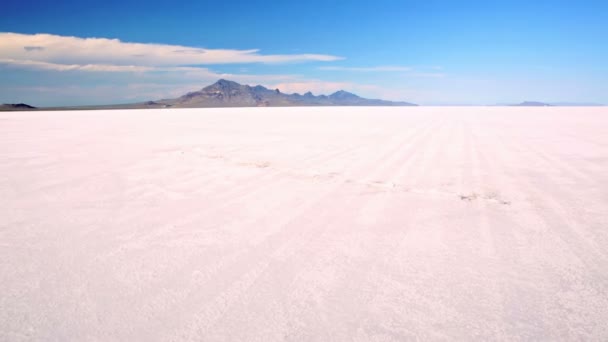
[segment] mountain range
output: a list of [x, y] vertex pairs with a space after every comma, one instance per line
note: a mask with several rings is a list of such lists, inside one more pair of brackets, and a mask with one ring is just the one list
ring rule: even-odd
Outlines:
[[157, 108], [202, 108], [225, 107], [265, 107], [306, 106], [417, 106], [416, 104], [405, 102], [399, 102], [376, 99], [367, 99], [343, 90], [338, 91], [330, 95], [313, 95], [310, 91], [302, 95], [297, 93], [291, 94], [282, 93], [279, 89], [272, 90], [260, 85], [253, 86], [245, 85], [232, 81], [221, 79], [214, 83], [197, 91], [191, 92], [177, 98], [148, 101], [138, 103], [107, 105], [60, 107], [33, 107], [23, 104], [8, 104], [1, 106], [0, 110], [57, 110], [106, 109], [134, 109]]
[[343, 90], [338, 91], [328, 96], [324, 95], [315, 96], [310, 91], [302, 95], [297, 93], [291, 94], [282, 93], [279, 89], [272, 90], [260, 85], [253, 86], [245, 85], [232, 81], [222, 79], [198, 91], [191, 92], [175, 99], [168, 99], [146, 102], [146, 106], [155, 106], [185, 108], [214, 107], [258, 107], [291, 106], [415, 106], [415, 104], [404, 102], [397, 102], [375, 99], [366, 99]]
[[[0, 111], [35, 110], [74, 110], [97, 109], [134, 109], [157, 108], [203, 108], [226, 107], [275, 107], [298, 106], [417, 106], [417, 104], [406, 102], [375, 99], [367, 99], [346, 91], [340, 90], [330, 95], [314, 95], [310, 92], [287, 94], [277, 89], [272, 90], [260, 85], [252, 86], [240, 84], [229, 80], [221, 79], [216, 82], [197, 91], [191, 92], [177, 98], [156, 100], [144, 102], [108, 105], [57, 107], [35, 107], [21, 103], [0, 105]], [[602, 106], [601, 104], [589, 103], [547, 103], [535, 101], [525, 101], [517, 104], [499, 104], [499, 106], [531, 106], [535, 107], [542, 106]]]

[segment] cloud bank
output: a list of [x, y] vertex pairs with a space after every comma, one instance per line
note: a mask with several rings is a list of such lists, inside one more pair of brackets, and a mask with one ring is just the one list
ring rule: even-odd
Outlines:
[[118, 39], [96, 38], [84, 38], [46, 34], [30, 34], [8, 33], [0, 33], [0, 59], [3, 63], [24, 66], [61, 69], [61, 65], [68, 65], [67, 70], [73, 70], [75, 65], [88, 66], [82, 70], [112, 69], [107, 66], [148, 67], [159, 67], [197, 65], [208, 65], [246, 63], [264, 63], [268, 64], [306, 62], [329, 62], [343, 59], [342, 57], [322, 54], [261, 54], [258, 49], [243, 50], [231, 49], [210, 49], [177, 45], [146, 43], [136, 43], [124, 42]]

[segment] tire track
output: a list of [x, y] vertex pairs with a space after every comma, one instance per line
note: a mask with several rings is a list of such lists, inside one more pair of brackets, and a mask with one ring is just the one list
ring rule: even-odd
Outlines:
[[[316, 244], [325, 244], [325, 241], [332, 241], [335, 239], [330, 237], [336, 234], [334, 231], [326, 231], [323, 229], [314, 229], [308, 233], [308, 238], [301, 236], [290, 240], [292, 244], [300, 245], [300, 249], [307, 245], [300, 241], [308, 241], [308, 245], [312, 244], [311, 239], [314, 241], [321, 241]], [[414, 133], [407, 137], [398, 141], [395, 147], [387, 150], [387, 152], [379, 160], [386, 160], [385, 157], [389, 157], [393, 155], [406, 143], [412, 139], [412, 136], [421, 134], [420, 131], [415, 131]], [[290, 259], [298, 255], [295, 251], [299, 249], [295, 246], [290, 246], [288, 245], [281, 247], [281, 250], [287, 250], [292, 251], [292, 256]], [[336, 247], [330, 248], [329, 245], [327, 249], [320, 248], [319, 251], [323, 251], [322, 255], [335, 255], [334, 251]], [[349, 196], [347, 199], [347, 204], [342, 210], [348, 212], [349, 211], [348, 205], [357, 197]], [[372, 174], [374, 176], [384, 170], [385, 167], [381, 166], [375, 168]], [[363, 159], [358, 162], [362, 166], [367, 165], [371, 161]], [[323, 221], [326, 220], [321, 220], [320, 227], [325, 227], [330, 224]], [[255, 283], [264, 283], [260, 274], [258, 275], [259, 280]], [[268, 275], [274, 274], [268, 270], [266, 270], [262, 273]], [[318, 263], [325, 264], [330, 261], [326, 258], [325, 262], [316, 262]], [[318, 260], [322, 256], [318, 256], [312, 260]], [[344, 183], [339, 183], [337, 186], [342, 187]], [[221, 315], [217, 320], [221, 319], [225, 315]], [[330, 198], [333, 196], [328, 196], [325, 198]], [[268, 264], [266, 267], [270, 267]]]
[[[337, 192], [339, 192], [344, 183], [333, 183], [329, 187], [325, 186], [325, 190], [322, 194], [306, 202], [308, 203], [295, 213], [293, 207], [289, 211], [293, 213], [284, 221], [277, 224], [273, 224], [274, 227], [284, 227], [255, 247], [254, 251], [247, 253], [247, 257], [241, 255], [240, 259], [256, 260], [251, 253], [263, 253], [259, 256], [266, 256], [265, 261], [258, 261], [253, 270], [247, 273], [252, 276], [246, 276], [229, 287], [235, 291], [228, 290], [227, 295], [223, 295], [216, 297], [215, 304], [210, 307], [203, 313], [199, 314], [191, 328], [187, 329], [190, 333], [186, 334], [186, 339], [190, 339], [194, 336], [198, 336], [208, 330], [220, 320], [234, 303], [242, 296], [244, 291], [253, 286], [257, 279], [262, 276], [271, 265], [271, 260], [268, 259], [269, 251], [274, 250], [297, 249], [295, 245], [302, 244], [302, 242], [311, 240], [301, 235], [318, 236], [319, 232], [314, 230], [310, 232], [301, 232], [298, 234], [294, 231], [284, 229], [285, 225], [290, 221], [296, 219], [317, 202], [321, 202], [325, 198], [330, 198]], [[269, 249], [268, 245], [277, 244], [272, 241], [281, 241], [288, 236], [292, 236], [283, 244]], [[367, 163], [367, 160], [358, 160], [356, 159], [351, 162], [360, 164]], [[252, 221], [243, 225], [255, 225]], [[290, 244], [294, 248], [287, 248]], [[248, 286], [242, 286], [243, 282]], [[229, 303], [227, 306], [225, 300]]]
[[[561, 325], [552, 325], [541, 332], [539, 336], [547, 336], [549, 331], [555, 332], [555, 336], [567, 336], [571, 338], [584, 336], [588, 339], [594, 339], [607, 333], [600, 322], [602, 317], [608, 316], [608, 301], [597, 302], [597, 296], [588, 296], [595, 292], [604, 293], [603, 297], [608, 299], [608, 279], [605, 272], [606, 262], [602, 253], [596, 249], [596, 244], [579, 235], [586, 229], [565, 215], [566, 209], [549, 194], [547, 196], [547, 188], [540, 188], [536, 182], [524, 181], [525, 177], [514, 176], [515, 189], [524, 189], [530, 198], [525, 202], [532, 207], [527, 210], [532, 220], [520, 220], [518, 215], [511, 216], [521, 229], [529, 230], [539, 224], [542, 230], [537, 234], [529, 232], [522, 236], [534, 237], [537, 242], [530, 241], [540, 246], [540, 251], [536, 251], [533, 245], [524, 250], [541, 254], [531, 254], [531, 257], [540, 258], [541, 265], [536, 278], [530, 280], [529, 286], [544, 294], [544, 315], [546, 324], [559, 321], [557, 317], [566, 316]], [[505, 151], [521, 151], [524, 140], [509, 139], [498, 133], [494, 138], [499, 141], [494, 146]], [[582, 286], [584, 290], [577, 295], [575, 302], [585, 302], [584, 306], [570, 303], [567, 290], [571, 286]], [[527, 164], [531, 165], [538, 159], [518, 153], [518, 160], [528, 160]], [[588, 317], [584, 322], [575, 322], [580, 317]], [[589, 275], [600, 277], [590, 282]], [[554, 186], [550, 192], [561, 191]], [[543, 242], [557, 237], [558, 241]], [[522, 204], [517, 204], [518, 209], [522, 210]], [[515, 302], [522, 298], [513, 298]], [[576, 312], [569, 316], [567, 312]], [[508, 150], [505, 146], [512, 146]], [[553, 259], [547, 259], [551, 255]]]

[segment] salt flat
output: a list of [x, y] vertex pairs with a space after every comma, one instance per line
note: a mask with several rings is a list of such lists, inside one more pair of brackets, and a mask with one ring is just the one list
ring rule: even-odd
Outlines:
[[42, 340], [73, 341], [198, 341], [495, 340], [608, 340], [608, 108], [505, 108], [496, 107], [346, 108], [276, 108], [0, 113], [0, 341]]

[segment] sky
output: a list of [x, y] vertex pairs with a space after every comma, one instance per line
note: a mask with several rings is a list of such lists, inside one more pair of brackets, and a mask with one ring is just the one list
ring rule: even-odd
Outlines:
[[284, 1], [182, 1], [173, 3], [165, 1], [58, 1], [4, 0], [0, 13], [0, 102], [47, 106], [126, 103], [175, 97], [201, 88], [223, 78], [251, 85], [259, 84], [288, 93], [311, 91], [315, 94], [327, 94], [343, 89], [365, 97], [407, 101], [425, 105], [478, 105], [514, 103], [528, 100], [549, 102], [608, 103], [608, 1], [528, 1], [405, 1], [332, 0]]

